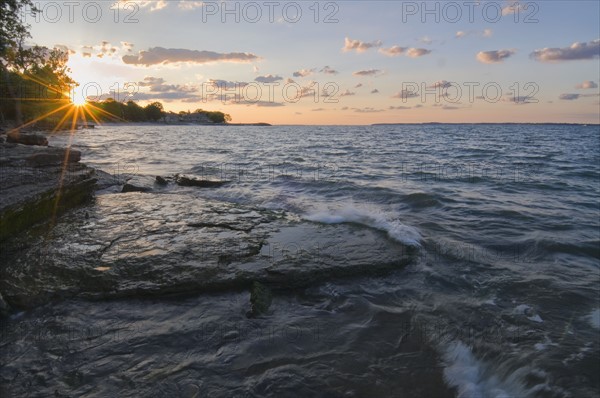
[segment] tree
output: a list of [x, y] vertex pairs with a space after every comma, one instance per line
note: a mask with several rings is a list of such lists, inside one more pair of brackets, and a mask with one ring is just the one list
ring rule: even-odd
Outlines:
[[128, 101], [125, 107], [124, 112], [124, 118], [129, 121], [136, 122], [143, 122], [146, 118], [145, 110], [133, 101]]
[[145, 107], [144, 110], [146, 117], [147, 120], [156, 122], [156, 121], [160, 120], [163, 116], [163, 107], [161, 103], [159, 102], [153, 102]]
[[22, 50], [24, 41], [30, 37], [29, 29], [29, 25], [25, 25], [20, 17], [24, 9], [29, 8], [33, 15], [40, 11], [35, 8], [32, 0], [0, 0], [0, 58], [2, 61], [2, 66], [6, 67], [6, 53], [18, 49]]
[[[30, 37], [29, 28], [20, 17], [27, 8], [32, 16], [39, 12], [35, 7], [32, 0], [0, 0], [0, 75], [1, 83], [6, 89], [5, 100], [1, 101], [1, 115], [13, 118], [21, 125], [23, 118], [32, 119], [43, 115], [59, 108], [57, 101], [68, 101], [68, 94], [76, 84], [68, 75], [70, 71], [67, 65], [68, 53], [58, 49], [50, 49], [38, 46], [26, 46], [25, 41]], [[55, 115], [60, 121], [60, 113]]]

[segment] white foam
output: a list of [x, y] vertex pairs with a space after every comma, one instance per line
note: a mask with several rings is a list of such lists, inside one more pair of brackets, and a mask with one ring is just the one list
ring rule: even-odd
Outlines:
[[345, 206], [333, 209], [319, 210], [305, 215], [303, 218], [310, 221], [328, 224], [356, 223], [387, 232], [388, 236], [392, 239], [404, 244], [420, 247], [421, 236], [419, 232], [416, 228], [403, 224], [399, 220], [393, 219], [377, 209], [362, 208], [352, 205]]
[[527, 319], [533, 322], [540, 323], [544, 322], [543, 321], [543, 320], [538, 314], [534, 313], [534, 311], [532, 307], [526, 304], [521, 304], [516, 307], [513, 311], [514, 314], [520, 315], [524, 315], [528, 318]]
[[588, 315], [586, 317], [589, 323], [593, 328], [600, 329], [600, 308], [594, 310]]
[[518, 369], [514, 372], [505, 380], [500, 380], [499, 377], [491, 373], [490, 369], [483, 362], [478, 360], [467, 346], [461, 342], [455, 342], [446, 347], [443, 357], [447, 365], [444, 370], [444, 378], [449, 385], [456, 388], [458, 393], [457, 398], [477, 398], [486, 397], [495, 398], [524, 397], [528, 395], [524, 388], [519, 384], [518, 380], [527, 369]]
[[542, 318], [537, 314], [536, 314], [533, 316], [528, 317], [528, 319], [534, 322], [541, 323], [543, 322]]

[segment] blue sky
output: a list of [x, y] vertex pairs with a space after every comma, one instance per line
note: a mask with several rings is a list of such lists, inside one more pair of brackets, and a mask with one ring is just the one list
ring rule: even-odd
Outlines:
[[[37, 21], [28, 15], [26, 19], [32, 26], [32, 42], [48, 46], [63, 46], [71, 50], [70, 63], [73, 75], [92, 98], [99, 89], [106, 96], [137, 100], [141, 104], [155, 100], [162, 101], [166, 109], [176, 111], [200, 108], [230, 112], [235, 122], [263, 121], [280, 124], [365, 124], [381, 122], [599, 122], [600, 48], [600, 3], [596, 1], [556, 1], [516, 2], [503, 0], [473, 2], [339, 1], [257, 2], [143, 1], [120, 1], [118, 15], [113, 1], [39, 2], [43, 12]], [[126, 83], [133, 96], [123, 94]], [[138, 22], [124, 23], [128, 15]], [[329, 14], [331, 24], [323, 21]], [[235, 11], [222, 16], [226, 9]]]

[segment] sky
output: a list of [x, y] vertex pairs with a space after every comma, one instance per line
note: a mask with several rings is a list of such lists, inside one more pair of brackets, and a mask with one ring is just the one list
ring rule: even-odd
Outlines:
[[31, 25], [32, 43], [69, 50], [71, 75], [80, 84], [72, 96], [93, 99], [112, 97], [120, 101], [134, 100], [141, 105], [160, 100], [168, 111], [220, 110], [231, 115], [235, 123], [267, 122], [274, 124], [347, 124], [445, 122], [539, 122], [600, 123], [600, 2], [596, 1], [422, 1], [179, 1], [113, 0], [109, 1], [38, 1], [39, 15], [23, 14], [24, 21]]

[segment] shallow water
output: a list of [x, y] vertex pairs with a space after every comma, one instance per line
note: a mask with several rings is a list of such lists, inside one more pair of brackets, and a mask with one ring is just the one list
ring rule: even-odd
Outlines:
[[[148, 225], [170, 217], [169, 210], [152, 205], [172, 195], [195, 201], [209, 200], [259, 212], [273, 212], [312, 227], [284, 229], [274, 239], [303, 252], [312, 250], [320, 239], [313, 228], [334, 228], [330, 236], [342, 237], [350, 262], [368, 250], [358, 249], [367, 230], [390, 248], [400, 244], [419, 247], [409, 264], [383, 274], [371, 275], [368, 269], [350, 278], [328, 278], [308, 287], [276, 292], [269, 314], [253, 319], [246, 318], [250, 297], [246, 289], [163, 298], [141, 293], [128, 298], [88, 301], [76, 295], [15, 315], [3, 324], [1, 381], [5, 392], [18, 396], [45, 396], [53, 394], [100, 396], [329, 396], [591, 397], [600, 394], [599, 266], [600, 252], [600, 132], [597, 126], [517, 125], [426, 125], [422, 126], [316, 127], [108, 126], [78, 132], [70, 144], [83, 152], [84, 163], [107, 171], [120, 180], [186, 173], [231, 183], [222, 188], [207, 190], [171, 186], [152, 194], [143, 212], [152, 220], [129, 244], [139, 252], [152, 238]], [[86, 236], [86, 227], [127, 207], [129, 198], [137, 197], [106, 192], [92, 205], [90, 219], [79, 224], [67, 215], [57, 229], [69, 224], [74, 238]], [[50, 145], [66, 145], [72, 138], [61, 134], [50, 138]], [[192, 236], [190, 230], [179, 236], [175, 229], [170, 240]], [[104, 222], [113, 227], [126, 229], [131, 224]], [[142, 207], [131, 201], [133, 218]], [[288, 255], [267, 253], [285, 263]]]

